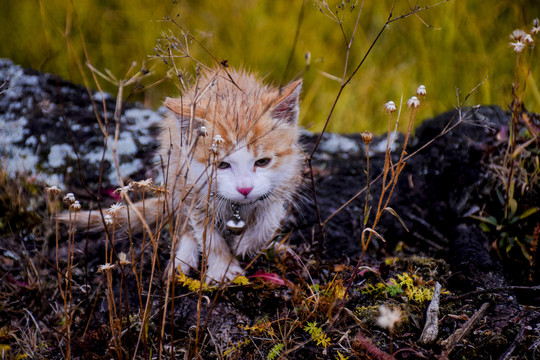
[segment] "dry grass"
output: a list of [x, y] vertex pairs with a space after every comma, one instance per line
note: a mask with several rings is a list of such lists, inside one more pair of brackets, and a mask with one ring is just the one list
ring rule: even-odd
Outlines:
[[[363, 356], [378, 359], [393, 359], [393, 333], [400, 331], [398, 321], [378, 336], [386, 343], [376, 345], [365, 335], [375, 323], [378, 313], [372, 307], [349, 309], [347, 301], [356, 284], [355, 279], [360, 269], [370, 270], [363, 261], [373, 236], [380, 237], [376, 228], [383, 213], [390, 212], [400, 218], [388, 205], [398, 179], [408, 159], [416, 154], [407, 154], [406, 149], [421, 105], [417, 97], [410, 97], [408, 101], [398, 103], [399, 112], [389, 111], [386, 124], [387, 138], [384, 167], [379, 177], [370, 178], [369, 159], [370, 133], [364, 134], [368, 166], [366, 170], [367, 184], [382, 182], [382, 191], [374, 194], [368, 185], [351, 200], [366, 194], [364, 217], [373, 221], [364, 223], [361, 258], [345, 277], [343, 269], [334, 268], [325, 275], [310, 275], [320, 269], [318, 265], [308, 263], [291, 249], [275, 254], [266, 251], [264, 260], [271, 270], [254, 277], [248, 284], [221, 283], [213, 287], [204, 286], [204, 266], [197, 280], [180, 275], [173, 282], [162, 279], [166, 261], [175, 257], [165, 239], [179, 239], [185, 230], [186, 219], [181, 215], [191, 213], [192, 203], [180, 203], [180, 209], [168, 212], [154, 224], [145, 224], [142, 235], [128, 232], [127, 238], [121, 239], [103, 216], [106, 233], [100, 264], [91, 266], [87, 257], [96, 255], [83, 252], [78, 244], [84, 236], [70, 225], [64, 230], [52, 219], [49, 228], [54, 227], [53, 233], [43, 235], [54, 253], [54, 263], [45, 254], [19, 259], [22, 277], [33, 301], [49, 298], [45, 311], [36, 306], [26, 309], [27, 299], [16, 300], [22, 290], [1, 293], [12, 312], [17, 304], [24, 305], [15, 323], [3, 326], [1, 336], [10, 345], [0, 350], [2, 358], [49, 357], [54, 354], [59, 358], [114, 358], [118, 359], [159, 358], [205, 358], [234, 359], [247, 357], [273, 359], [294, 357], [307, 347], [319, 358], [350, 359]], [[332, 89], [332, 104], [322, 102], [324, 117], [319, 121], [321, 129], [351, 129], [350, 122], [337, 105], [345, 108], [358, 101], [358, 93], [353, 85], [369, 62], [380, 40], [392, 26], [422, 17], [430, 7], [405, 11], [403, 18], [395, 17], [399, 9], [386, 13], [386, 19], [376, 26], [373, 37], [360, 33], [358, 25], [365, 16], [373, 16], [371, 12], [364, 13], [360, 4], [352, 11], [355, 15], [352, 22], [342, 22], [341, 13], [336, 15], [321, 2], [320, 9], [339, 31], [341, 54], [340, 71], [332, 79], [339, 85]], [[211, 327], [212, 319], [222, 301], [247, 296], [271, 299], [277, 293], [282, 299], [274, 314], [264, 313], [224, 334]], [[118, 80], [109, 72], [97, 70], [98, 66], [89, 65], [94, 84], [100, 90], [102, 78], [117, 87], [116, 140], [120, 130], [122, 100], [128, 90], [140, 91], [136, 86], [150, 76], [145, 72], [128, 71], [125, 80]], [[3, 200], [11, 211], [25, 221], [32, 218], [25, 215], [29, 209], [39, 214], [46, 214], [45, 207], [29, 208], [24, 193], [32, 186], [15, 182], [2, 173]], [[186, 37], [168, 37], [160, 55], [170, 64], [175, 55], [165, 50], [180, 49], [179, 57], [200, 61], [199, 55], [192, 52], [199, 37], [185, 31]], [[54, 220], [63, 197], [53, 189], [38, 189], [47, 200], [49, 216]], [[175, 330], [179, 309], [189, 303], [196, 320], [189, 329]], [[394, 130], [400, 129], [401, 117], [406, 117], [403, 143], [395, 163], [390, 150]], [[166, 189], [151, 185], [137, 188], [143, 203], [152, 192], [168, 204]], [[305, 77], [313, 83], [310, 91], [318, 92], [328, 75], [321, 76], [306, 67]], [[433, 281], [411, 273], [418, 282], [406, 285], [407, 277], [393, 291], [424, 287]], [[67, 197], [69, 215], [76, 218], [79, 208], [75, 200]], [[369, 45], [361, 58], [353, 52], [357, 43]], [[350, 200], [327, 219], [318, 218], [321, 230], [335, 214], [348, 205]], [[133, 207], [130, 192], [124, 191], [122, 196], [125, 206]], [[422, 310], [397, 302], [396, 308], [404, 307], [420, 316]], [[305, 155], [308, 169], [317, 150], [318, 142], [312, 152]], [[307, 105], [318, 103], [313, 93], [307, 92]], [[215, 221], [211, 202], [207, 214], [208, 224]], [[388, 294], [390, 287], [380, 278], [381, 293]], [[398, 92], [409, 93], [411, 78]], [[286, 279], [287, 272], [296, 274], [294, 283]], [[444, 130], [439, 137], [459, 125], [460, 121]], [[36, 316], [40, 310], [49, 314], [47, 319]], [[213, 55], [208, 63], [219, 62], [220, 57]], [[118, 173], [121, 188], [126, 189], [122, 175]], [[431, 299], [427, 297], [414, 304], [419, 306]], [[412, 317], [403, 320], [407, 330]], [[179, 20], [172, 19], [169, 23], [179, 27]], [[91, 65], [91, 54], [86, 53], [86, 62]], [[285, 290], [275, 291], [274, 285], [283, 286]], [[123, 243], [129, 249], [125, 252], [119, 250]], [[183, 75], [177, 68], [172, 68], [175, 75]], [[14, 227], [5, 233], [18, 233]], [[350, 331], [356, 327], [362, 328], [354, 334]], [[9, 226], [20, 226], [10, 219]], [[418, 90], [416, 96], [423, 98], [423, 92]], [[350, 11], [349, 5], [345, 5], [343, 12]], [[35, 262], [40, 258], [47, 266]], [[509, 153], [516, 151], [514, 142]], [[286, 71], [294, 73], [295, 65]], [[341, 125], [333, 119], [344, 119]], [[68, 237], [61, 237], [66, 229]]]

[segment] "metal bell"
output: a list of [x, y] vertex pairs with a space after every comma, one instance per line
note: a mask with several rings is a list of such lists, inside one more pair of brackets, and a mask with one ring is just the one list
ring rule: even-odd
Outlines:
[[234, 235], [238, 235], [242, 234], [246, 227], [246, 223], [241, 217], [239, 211], [239, 205], [235, 203], [232, 204], [233, 213], [230, 219], [226, 222], [226, 226], [229, 232], [233, 234]]

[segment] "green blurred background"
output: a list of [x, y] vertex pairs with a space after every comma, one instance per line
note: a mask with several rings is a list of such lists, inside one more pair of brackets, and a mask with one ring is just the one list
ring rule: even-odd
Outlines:
[[[165, 17], [173, 19], [192, 34], [219, 60], [227, 59], [230, 65], [254, 70], [277, 84], [301, 76], [305, 79], [301, 123], [313, 131], [320, 130], [329, 112], [340, 85], [339, 79], [343, 76], [346, 51], [346, 44], [341, 29], [350, 38], [362, 1], [351, 11], [352, 1], [328, 1], [328, 7], [342, 22], [341, 27], [328, 13], [322, 1], [282, 0], [191, 1], [153, 0], [3, 0], [0, 18], [0, 57], [6, 57], [23, 66], [57, 74], [69, 80], [97, 88], [86, 63], [86, 56], [99, 71], [108, 70], [118, 78], [122, 78], [134, 62], [153, 73], [144, 82], [150, 84], [164, 78], [169, 69], [160, 58], [155, 58], [154, 48], [162, 34], [170, 32], [181, 39], [182, 31]], [[488, 76], [484, 83], [469, 100], [467, 105], [496, 104], [506, 108], [510, 102], [516, 57], [509, 44], [509, 35], [516, 27], [529, 31], [534, 18], [540, 16], [540, 0], [504, 0], [407, 1], [397, 0], [393, 13], [395, 17], [409, 12], [412, 6], [436, 6], [401, 20], [393, 22], [387, 27], [358, 73], [343, 93], [329, 125], [330, 131], [351, 132], [370, 130], [379, 134], [386, 129], [386, 118], [382, 112], [383, 104], [389, 100], [406, 102], [420, 83], [426, 86], [429, 95], [423, 102], [419, 117], [427, 118], [457, 106], [456, 88], [461, 92], [461, 98]], [[348, 75], [355, 68], [384, 24], [394, 0], [365, 0], [356, 35], [350, 53]], [[148, 106], [157, 107], [165, 97], [179, 95], [178, 78], [172, 77], [128, 99], [144, 102]], [[525, 99], [528, 110], [540, 111], [538, 51], [535, 51]], [[195, 42], [189, 42], [191, 56], [211, 67], [215, 61]], [[194, 73], [194, 61], [187, 59], [177, 59], [177, 66], [187, 73]], [[99, 78], [100, 87], [109, 92], [117, 93], [113, 85]], [[294, 55], [288, 69], [287, 65], [293, 46], [298, 24], [300, 24]], [[310, 65], [306, 66], [306, 53], [310, 53]]]

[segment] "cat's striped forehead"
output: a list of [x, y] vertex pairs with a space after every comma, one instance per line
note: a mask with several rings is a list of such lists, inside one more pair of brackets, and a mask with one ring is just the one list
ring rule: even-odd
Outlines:
[[244, 71], [231, 71], [227, 73], [222, 72], [212, 73], [204, 77], [187, 93], [180, 99], [174, 99], [165, 105], [178, 114], [183, 113], [181, 117], [197, 118], [207, 129], [207, 138], [198, 145], [197, 157], [201, 160], [208, 159], [208, 142], [212, 142], [211, 146], [214, 150], [219, 149], [222, 155], [235, 151], [240, 146], [246, 147], [255, 157], [270, 151], [283, 157], [292, 152], [291, 148], [297, 143], [297, 136], [298, 96], [301, 85], [300, 81], [292, 83], [282, 89], [275, 88], [264, 84], [255, 76]]

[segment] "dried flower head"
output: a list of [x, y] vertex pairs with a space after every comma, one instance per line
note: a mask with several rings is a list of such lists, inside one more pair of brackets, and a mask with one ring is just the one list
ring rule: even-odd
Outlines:
[[133, 190], [133, 184], [131, 183], [127, 185], [122, 187], [118, 187], [114, 192], [118, 194], [122, 197], [125, 197], [128, 193], [129, 192]]
[[417, 96], [424, 97], [425, 97], [427, 93], [426, 90], [426, 89], [424, 85], [420, 85], [420, 87], [419, 85], [416, 91]]
[[61, 189], [60, 189], [56, 186], [52, 185], [54, 186], [47, 187], [45, 191], [46, 191], [46, 193], [55, 197], [61, 194]]
[[416, 96], [412, 96], [407, 102], [407, 105], [410, 109], [411, 107], [415, 109], [419, 107], [420, 105], [420, 101]]
[[526, 32], [520, 29], [515, 29], [510, 36], [510, 39], [516, 41], [521, 41], [527, 34]]
[[120, 203], [116, 203], [112, 205], [111, 206], [107, 211], [107, 213], [114, 216], [114, 215], [124, 207], [124, 205]]
[[70, 211], [75, 212], [79, 212], [81, 210], [81, 206], [79, 202], [80, 201], [74, 200], [70, 205]]
[[216, 143], [212, 143], [211, 147], [210, 145], [210, 150], [213, 154], [217, 155], [219, 153], [219, 149]]
[[63, 201], [71, 205], [73, 203], [76, 201], [75, 197], [73, 193], [69, 193], [64, 196]]
[[104, 217], [104, 221], [106, 226], [109, 226], [113, 224], [113, 217], [109, 214], [105, 214]]
[[200, 126], [198, 130], [198, 135], [201, 136], [207, 136], [207, 130], [206, 126]]
[[531, 29], [531, 33], [532, 35], [536, 35], [536, 34], [540, 33], [540, 20], [537, 18], [533, 20], [533, 28]]
[[222, 136], [218, 134], [213, 137], [213, 141], [211, 145], [210, 150], [213, 154], [217, 155], [219, 152], [219, 146], [223, 144], [225, 142]]
[[99, 264], [97, 272], [100, 273], [107, 271], [113, 270], [116, 266], [116, 265], [108, 263], [100, 265]]
[[128, 261], [127, 258], [127, 254], [123, 252], [120, 252], [118, 255], [118, 262], [119, 262], [121, 266], [129, 265], [130, 263], [129, 259]]
[[373, 134], [371, 132], [367, 131], [366, 131], [362, 133], [361, 132], [362, 141], [365, 142], [363, 143], [368, 145], [372, 142], [373, 138]]
[[166, 186], [162, 184], [163, 185], [155, 185], [152, 189], [155, 194], [159, 196], [163, 196], [167, 194], [168, 192]]
[[513, 47], [513, 51], [515, 51], [517, 53], [521, 53], [525, 47], [526, 46], [525, 43], [521, 42], [522, 41], [518, 41], [516, 42], [512, 42], [509, 44]]
[[222, 136], [218, 134], [219, 135], [215, 135], [213, 139], [213, 144], [219, 145], [218, 146], [223, 144], [224, 142], [224, 140]]
[[394, 102], [393, 101], [389, 101], [384, 105], [384, 109], [386, 113], [392, 113], [398, 110]]
[[131, 183], [137, 188], [142, 189], [146, 189], [150, 188], [153, 184], [153, 179], [149, 178], [145, 180], [142, 180]]
[[396, 323], [398, 323], [401, 319], [402, 314], [400, 309], [396, 307], [396, 308], [392, 309], [384, 304], [379, 307], [379, 316], [377, 319], [377, 323], [380, 327], [392, 330]]
[[305, 60], [306, 66], [310, 66], [311, 60], [311, 54], [308, 50], [305, 54]]

